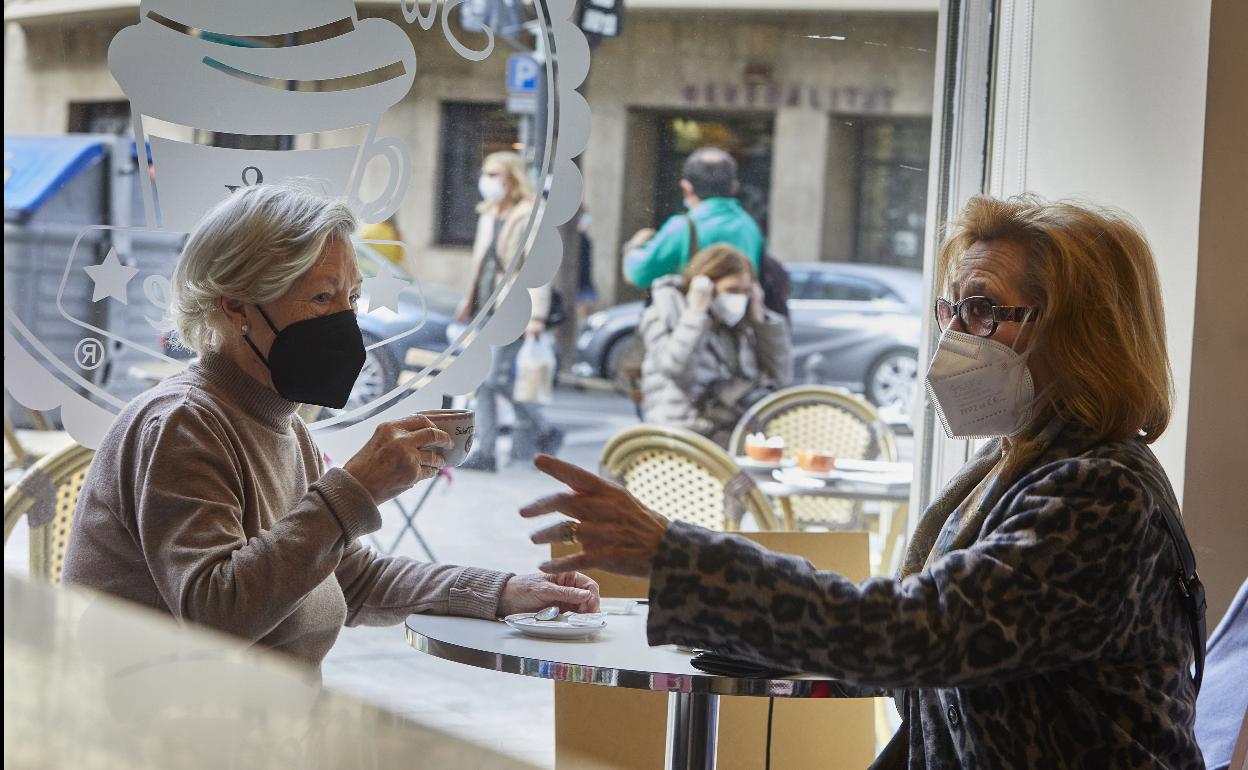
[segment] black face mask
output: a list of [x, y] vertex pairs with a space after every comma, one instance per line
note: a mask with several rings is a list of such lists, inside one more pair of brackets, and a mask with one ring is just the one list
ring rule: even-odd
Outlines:
[[284, 398], [293, 402], [318, 405], [339, 409], [346, 405], [353, 387], [366, 361], [366, 351], [354, 311], [350, 310], [295, 322], [279, 331], [261, 308], [256, 308], [276, 335], [267, 360], [248, 336], [243, 337], [270, 370], [275, 389]]

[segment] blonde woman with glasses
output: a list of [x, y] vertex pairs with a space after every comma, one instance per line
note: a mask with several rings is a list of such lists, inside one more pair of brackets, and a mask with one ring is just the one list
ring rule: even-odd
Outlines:
[[597, 568], [650, 579], [648, 641], [715, 650], [782, 670], [832, 674], [870, 694], [894, 693], [905, 723], [876, 763], [878, 768], [1203, 768], [1192, 727], [1204, 645], [1204, 600], [1174, 493], [1150, 445], [1165, 431], [1171, 415], [1172, 391], [1160, 286], [1151, 250], [1136, 226], [1118, 212], [1071, 203], [977, 197], [951, 225], [938, 257], [935, 311], [942, 332], [926, 378], [930, 394], [950, 437], [990, 439], [922, 514], [897, 580], [876, 577], [859, 584], [735, 537], [665, 520], [617, 486], [555, 459], [539, 458], [538, 466], [573, 489], [523, 508], [525, 517], [561, 511], [578, 523], [539, 530], [533, 540], [545, 543], [574, 535], [583, 552], [542, 565], [545, 570]]

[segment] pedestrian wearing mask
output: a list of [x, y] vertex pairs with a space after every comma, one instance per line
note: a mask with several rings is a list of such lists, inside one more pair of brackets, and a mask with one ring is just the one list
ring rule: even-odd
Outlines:
[[788, 329], [782, 316], [766, 308], [749, 259], [734, 247], [718, 243], [697, 253], [682, 275], [659, 279], [653, 286], [653, 301], [640, 322], [646, 352], [642, 369], [642, 411], [645, 422], [690, 429], [725, 446], [734, 426], [748, 407], [792, 380], [792, 355]]
[[[535, 190], [522, 158], [514, 152], [498, 152], [487, 156], [483, 163], [478, 188], [483, 200], [478, 206], [479, 220], [473, 251], [473, 279], [469, 293], [457, 312], [458, 321], [467, 322], [480, 312], [508, 272], [513, 260], [521, 253], [535, 197]], [[462, 466], [492, 472], [497, 469], [495, 447], [499, 434], [497, 398], [501, 396], [511, 402], [517, 416], [513, 437], [513, 459], [528, 460], [533, 448], [549, 454], [557, 453], [563, 442], [563, 432], [545, 419], [538, 404], [518, 402], [513, 399], [516, 360], [525, 339], [539, 337], [546, 332], [546, 325], [552, 306], [550, 285], [531, 289], [531, 315], [523, 336], [511, 343], [494, 349], [491, 369], [477, 392], [476, 411], [476, 452]]]

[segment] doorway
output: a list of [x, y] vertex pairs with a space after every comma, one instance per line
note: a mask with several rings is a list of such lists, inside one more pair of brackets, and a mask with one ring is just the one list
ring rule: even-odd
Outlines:
[[685, 211], [679, 186], [684, 162], [695, 149], [705, 146], [717, 146], [729, 152], [737, 162], [740, 187], [737, 198], [766, 235], [769, 209], [774, 117], [771, 113], [680, 113], [661, 113], [655, 115], [658, 130], [655, 174], [654, 205], [654, 227], [658, 226], [671, 216]]

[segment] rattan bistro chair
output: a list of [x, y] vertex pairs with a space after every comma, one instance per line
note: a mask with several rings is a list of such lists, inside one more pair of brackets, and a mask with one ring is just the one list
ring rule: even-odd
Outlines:
[[93, 450], [74, 444], [46, 456], [26, 471], [19, 481], [6, 491], [4, 497], [4, 538], [6, 542], [21, 516], [27, 516], [30, 530], [30, 576], [59, 584], [76, 504], [86, 475], [94, 454]]
[[618, 433], [605, 445], [600, 462], [600, 474], [620, 483], [643, 503], [670, 519], [687, 522], [718, 531], [737, 531], [740, 527], [740, 516], [747, 511], [752, 515], [759, 529], [765, 531], [778, 529], [777, 519], [766, 498], [723, 450], [707, 438], [687, 430], [650, 425], [643, 425]]
[[[746, 436], [755, 433], [782, 437], [785, 442], [785, 458], [793, 458], [798, 450], [812, 450], [846, 459], [896, 461], [897, 451], [893, 433], [870, 403], [845, 391], [827, 386], [805, 385], [781, 390], [758, 402], [743, 415], [729, 440], [729, 450], [736, 456], [744, 455]], [[787, 515], [794, 519], [789, 525], [837, 528], [862, 528], [862, 504], [851, 500], [822, 497], [796, 496], [784, 500]]]

